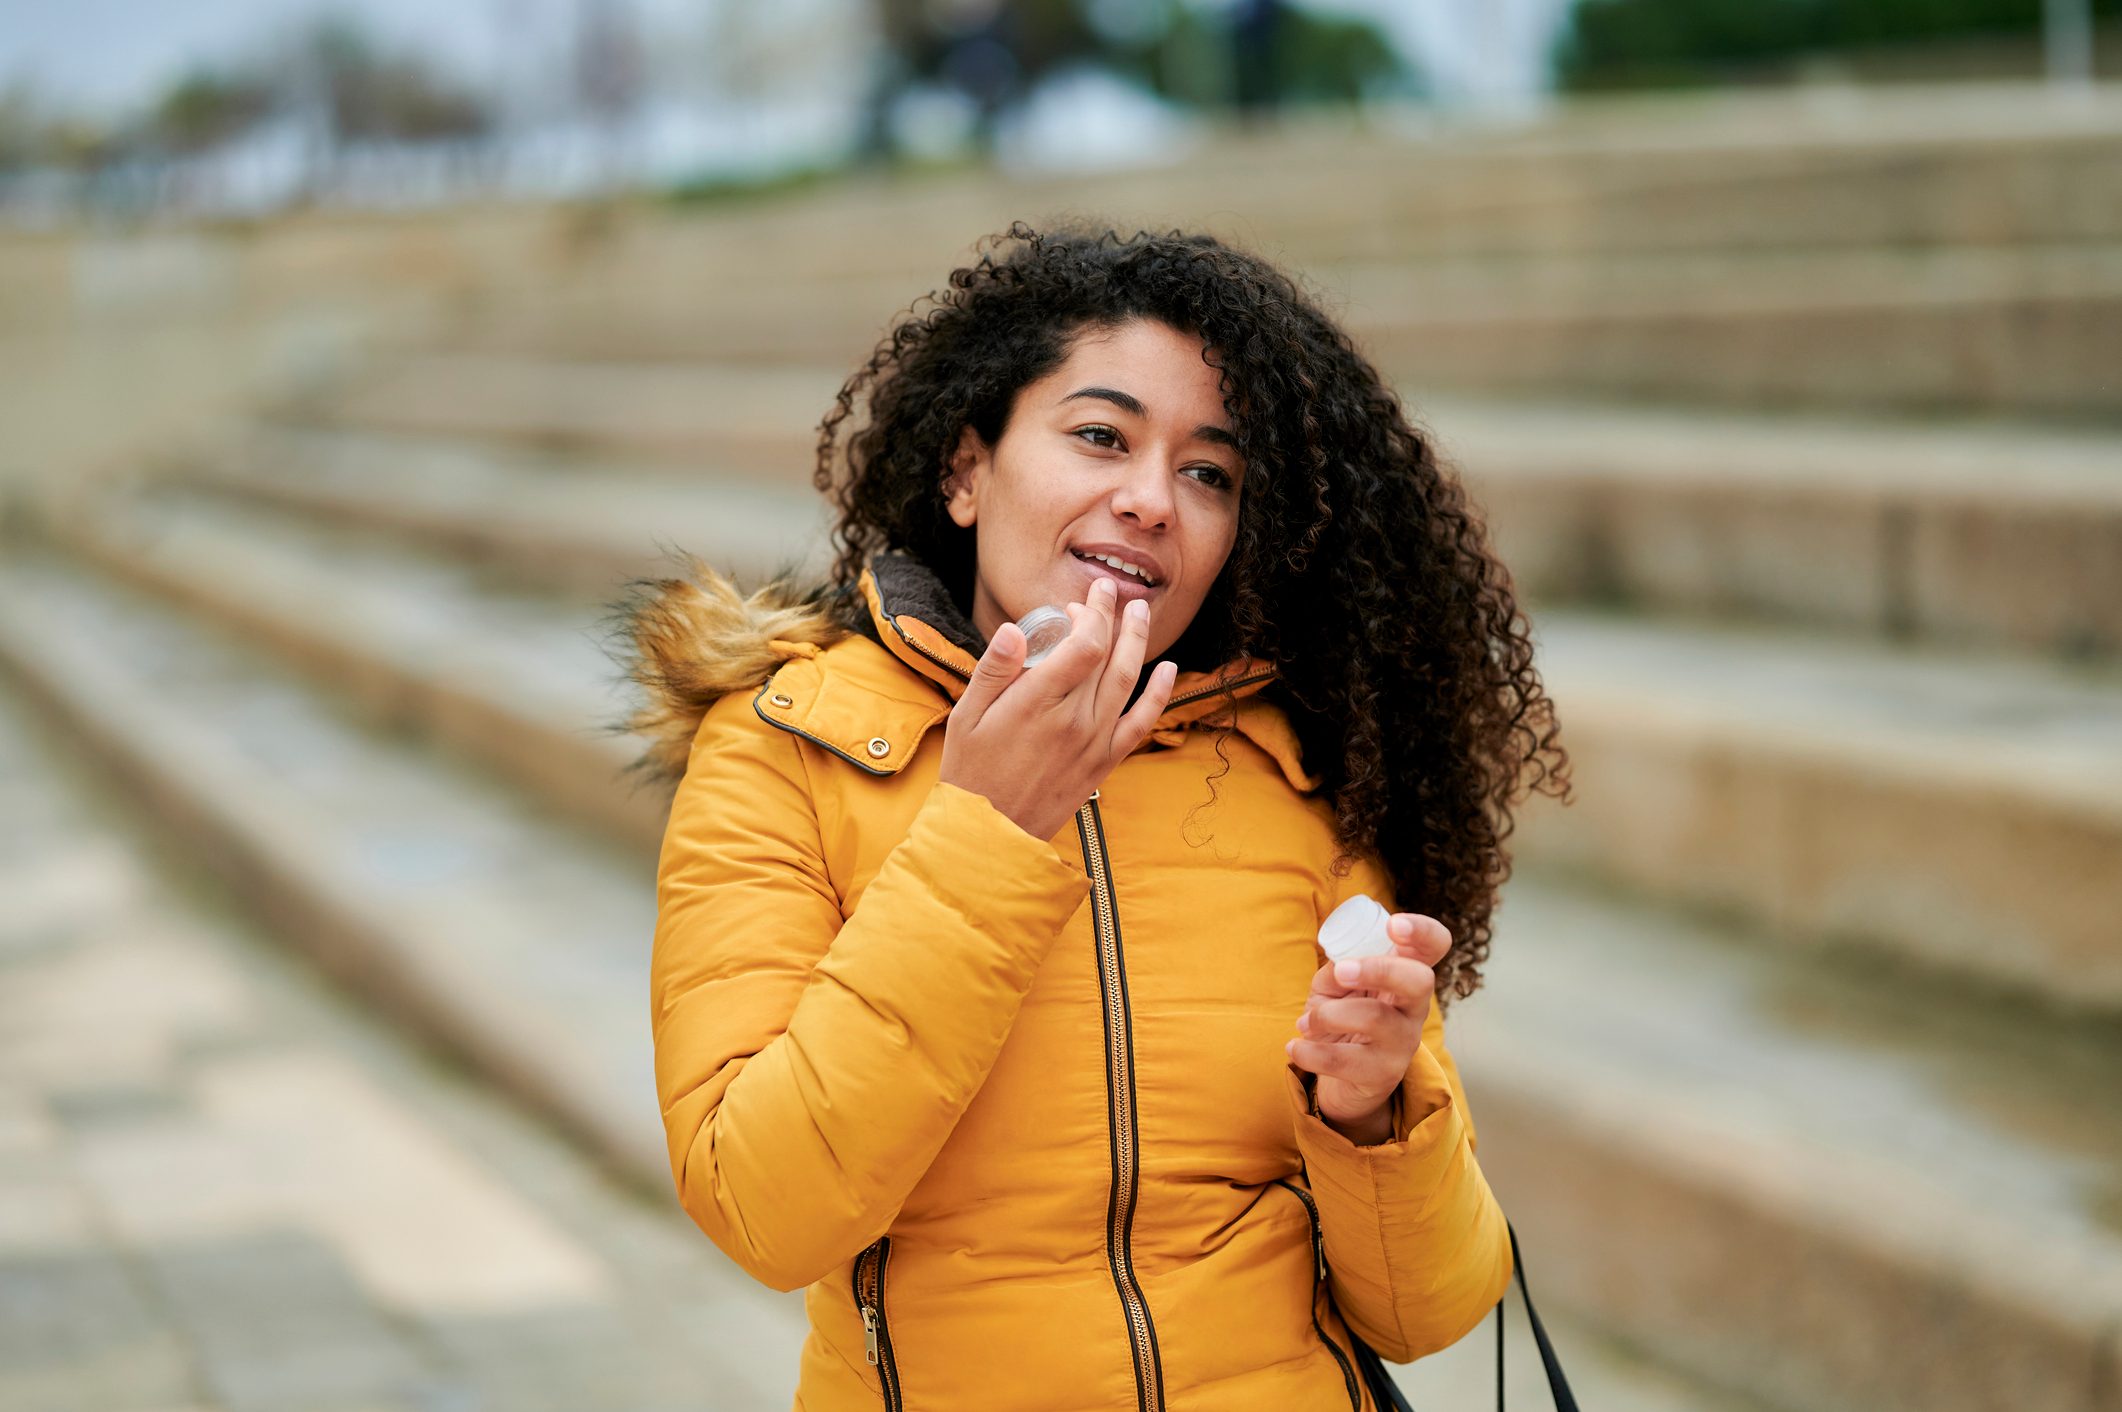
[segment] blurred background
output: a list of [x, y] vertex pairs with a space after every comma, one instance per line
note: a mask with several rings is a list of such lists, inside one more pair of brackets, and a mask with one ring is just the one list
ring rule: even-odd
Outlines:
[[[1475, 491], [1528, 604], [1578, 798], [1525, 804], [1486, 989], [1451, 1021], [1491, 1176], [1584, 1406], [1657, 1412], [2111, 1412], [2122, 1407], [2122, 94], [2122, 0], [551, 0], [5, 4], [0, 19], [0, 1408], [15, 1409], [785, 1409], [794, 1384], [801, 1300], [753, 1286], [674, 1208], [649, 1073], [645, 970], [664, 800], [618, 779], [636, 744], [599, 728], [623, 708], [599, 615], [620, 584], [680, 545], [752, 584], [787, 558], [823, 564], [813, 431], [845, 373], [987, 233], [1067, 215], [1212, 230], [1286, 263], [1355, 334]], [[1421, 1407], [1488, 1405], [1495, 1320], [1398, 1374]], [[1512, 1406], [1546, 1405], [1515, 1295], [1508, 1337]]]

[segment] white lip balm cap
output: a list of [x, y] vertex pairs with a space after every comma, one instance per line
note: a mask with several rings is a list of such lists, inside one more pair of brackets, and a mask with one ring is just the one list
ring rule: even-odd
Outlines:
[[1346, 900], [1325, 919], [1318, 936], [1318, 944], [1330, 959], [1337, 961], [1389, 953], [1393, 949], [1387, 926], [1390, 914], [1386, 908], [1368, 895], [1359, 893]]

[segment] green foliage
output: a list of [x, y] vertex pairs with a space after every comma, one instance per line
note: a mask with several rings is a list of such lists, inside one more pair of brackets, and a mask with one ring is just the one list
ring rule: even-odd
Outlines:
[[[1870, 46], [1985, 35], [2024, 35], [2040, 29], [2043, 0], [1581, 0], [1557, 55], [1557, 76], [1564, 87], [1579, 89], [1641, 84], [1711, 82], [1733, 67]], [[2096, 15], [2122, 15], [2122, 0], [2092, 0]]]
[[384, 52], [344, 18], [328, 17], [312, 28], [302, 41], [298, 62], [320, 74], [335, 138], [343, 140], [375, 139], [420, 140], [472, 137], [486, 131], [490, 118], [476, 95], [416, 54]]
[[1402, 62], [1390, 42], [1369, 22], [1291, 10], [1288, 24], [1279, 36], [1275, 56], [1279, 77], [1279, 96], [1285, 101], [1353, 101], [1406, 77]]
[[26, 83], [19, 80], [0, 92], [0, 172], [12, 171], [29, 165], [39, 156], [43, 126], [34, 98]]
[[170, 150], [187, 153], [203, 151], [240, 134], [270, 113], [272, 99], [268, 88], [259, 80], [200, 72], [188, 76], [167, 92], [156, 106], [149, 126]]
[[808, 165], [756, 175], [717, 173], [677, 181], [663, 188], [661, 196], [671, 204], [700, 207], [733, 206], [808, 189], [839, 176], [842, 170], [836, 165]]
[[1156, 92], [1173, 101], [1212, 107], [1228, 101], [1265, 105], [1316, 102], [1353, 102], [1410, 78], [1391, 44], [1372, 22], [1283, 7], [1263, 45], [1249, 52], [1237, 43], [1220, 16], [1187, 6], [1175, 10], [1168, 27], [1139, 47], [1110, 54], [1127, 71], [1143, 79]]

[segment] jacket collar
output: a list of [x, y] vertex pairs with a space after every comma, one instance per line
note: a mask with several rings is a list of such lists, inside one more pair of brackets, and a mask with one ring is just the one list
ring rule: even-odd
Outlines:
[[[933, 686], [951, 703], [959, 699], [987, 645], [984, 637], [959, 608], [938, 576], [922, 561], [901, 551], [883, 550], [870, 554], [856, 584], [860, 602], [853, 625]], [[1162, 745], [1177, 745], [1191, 724], [1219, 725], [1228, 720], [1275, 759], [1295, 788], [1307, 792], [1318, 787], [1319, 779], [1303, 770], [1298, 742], [1284, 712], [1258, 694], [1278, 677], [1273, 664], [1263, 659], [1241, 654], [1212, 671], [1182, 670], [1175, 680], [1170, 700], [1149, 737]]]

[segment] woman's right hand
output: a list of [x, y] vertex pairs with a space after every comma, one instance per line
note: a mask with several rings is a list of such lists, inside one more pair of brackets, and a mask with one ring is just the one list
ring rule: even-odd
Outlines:
[[1145, 739], [1168, 702], [1177, 673], [1175, 662], [1160, 662], [1131, 710], [1121, 712], [1141, 675], [1148, 639], [1148, 615], [1116, 612], [1117, 588], [1109, 579], [1093, 583], [1087, 605], [1067, 605], [1074, 620], [1068, 637], [1028, 672], [1022, 667], [1026, 639], [1013, 621], [999, 626], [948, 719], [939, 779], [980, 795], [1033, 836], [1049, 840], [1118, 763]]

